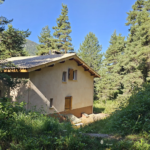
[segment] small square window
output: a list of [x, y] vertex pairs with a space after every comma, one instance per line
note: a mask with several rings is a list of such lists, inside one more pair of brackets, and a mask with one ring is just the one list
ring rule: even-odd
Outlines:
[[77, 70], [74, 70], [73, 73], [73, 80], [77, 80]]
[[66, 77], [67, 73], [65, 72], [63, 72], [62, 77], [62, 82], [66, 82]]
[[53, 98], [50, 98], [50, 108], [53, 107]]

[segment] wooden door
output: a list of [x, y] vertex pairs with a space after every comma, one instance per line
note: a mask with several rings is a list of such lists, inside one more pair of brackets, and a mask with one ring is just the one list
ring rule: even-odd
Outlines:
[[66, 97], [65, 100], [65, 110], [71, 110], [72, 108], [72, 97]]

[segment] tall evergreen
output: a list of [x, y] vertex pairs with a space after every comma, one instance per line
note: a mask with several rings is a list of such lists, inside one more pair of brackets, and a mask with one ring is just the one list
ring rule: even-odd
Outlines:
[[69, 51], [73, 51], [72, 42], [71, 44], [72, 38], [71, 40], [70, 33], [72, 32], [68, 16], [68, 9], [67, 5], [62, 4], [62, 10], [61, 14], [57, 20], [56, 22], [57, 24], [58, 25], [52, 28], [55, 30], [53, 34], [54, 36], [57, 40], [55, 42], [55, 49], [56, 49], [64, 53], [67, 53]]
[[106, 52], [105, 57], [105, 58], [102, 63], [102, 68], [101, 66], [100, 73], [101, 77], [98, 81], [96, 85], [96, 89], [99, 97], [101, 99], [107, 100], [105, 99], [113, 99], [117, 97], [117, 95], [122, 93], [123, 84], [122, 83], [122, 75], [123, 69], [121, 65], [120, 64], [120, 58], [123, 54], [125, 49], [126, 41], [125, 42], [125, 37], [122, 37], [121, 34], [117, 35], [115, 31], [111, 37], [110, 41], [110, 45]]
[[[16, 32], [11, 32], [10, 33], [12, 33], [13, 37], [7, 32], [9, 29], [7, 31], [3, 31], [5, 30], [5, 25], [11, 22], [13, 20], [9, 20], [4, 17], [0, 17], [0, 84], [2, 80], [3, 84], [9, 87], [13, 88], [18, 84], [20, 83], [20, 80], [11, 78], [10, 76], [4, 73], [2, 73], [3, 68], [4, 64], [2, 63], [7, 61], [5, 59], [8, 57], [10, 57], [10, 55], [8, 51], [9, 50], [5, 48], [10, 46], [7, 45], [11, 45], [11, 44], [12, 43], [12, 46], [13, 47], [14, 47], [12, 42], [11, 42], [11, 39], [14, 39], [14, 38], [18, 39], [17, 36]], [[24, 49], [21, 51], [20, 51], [22, 54], [23, 55], [26, 53]], [[1, 4], [6, 0], [0, 0], [0, 4]], [[6, 66], [11, 66], [14, 64], [9, 64]], [[13, 40], [13, 42], [15, 41], [16, 42], [15, 40]], [[19, 43], [20, 41], [20, 40], [18, 41]], [[21, 35], [21, 32], [20, 33]], [[19, 44], [18, 45], [19, 47]]]
[[27, 37], [32, 33], [29, 30], [25, 31], [20, 31], [14, 28], [13, 27], [12, 25], [8, 25], [8, 29], [2, 32], [1, 36], [0, 49], [0, 53], [1, 53], [0, 57], [3, 58], [11, 57], [22, 56], [26, 55], [26, 53], [24, 51], [24, 46], [23, 46], [26, 42], [26, 37]]
[[[1, 16], [0, 19], [0, 34], [3, 30], [4, 32], [5, 26], [6, 25], [14, 20], [9, 20], [5, 17]], [[1, 4], [6, 0], [0, 0], [0, 4]]]
[[150, 0], [146, 1], [147, 0], [137, 0], [133, 6], [132, 7], [133, 10], [128, 13], [127, 21], [126, 25], [130, 25], [130, 32], [127, 40], [127, 44], [126, 49], [124, 55], [121, 60], [121, 64], [124, 68], [124, 74], [125, 74], [123, 79], [124, 87], [124, 94], [127, 95], [131, 94], [132, 89], [136, 86], [141, 86], [143, 83], [148, 81], [150, 76], [149, 71], [150, 73], [149, 61], [150, 63], [150, 35], [150, 27], [149, 29], [150, 19], [149, 13], [150, 7]]
[[98, 38], [96, 37], [94, 33], [90, 32], [88, 33], [90, 34], [87, 34], [83, 43], [79, 45], [81, 46], [80, 47], [78, 51], [78, 56], [83, 60], [91, 67], [95, 70], [98, 71], [100, 68], [101, 63], [102, 59], [102, 53], [101, 55], [102, 46], [100, 45], [99, 44]]
[[40, 36], [38, 36], [40, 44], [37, 46], [37, 50], [38, 50], [37, 54], [40, 55], [45, 55], [49, 53], [50, 50], [51, 52], [52, 48], [53, 50], [55, 46], [52, 44], [54, 44], [54, 40], [50, 34], [50, 30], [48, 26], [44, 26], [46, 27], [42, 28], [42, 30], [40, 34]]
[[137, 0], [133, 6], [132, 7], [132, 11], [128, 12], [127, 23], [125, 25], [130, 26], [129, 33], [126, 43], [123, 36], [122, 38], [121, 35], [117, 36], [116, 33], [113, 34], [110, 41], [110, 45], [107, 51], [106, 52], [102, 67], [100, 74], [101, 74], [101, 78], [97, 84], [96, 83], [96, 88], [100, 98], [103, 99], [110, 99], [114, 98], [123, 99], [120, 97], [125, 97], [131, 95], [132, 91], [134, 87], [141, 86], [145, 82], [150, 81], [150, 30], [149, 26], [150, 22], [150, 16], [149, 12], [150, 8], [150, 0]]

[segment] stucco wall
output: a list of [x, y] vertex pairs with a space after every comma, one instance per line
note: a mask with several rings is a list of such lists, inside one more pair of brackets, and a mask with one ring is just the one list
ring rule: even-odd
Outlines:
[[[52, 67], [42, 68], [41, 71], [37, 71], [31, 72], [29, 73], [30, 83], [20, 90], [21, 94], [24, 94], [22, 98], [21, 99], [21, 96], [19, 101], [23, 100], [27, 102], [27, 109], [31, 109], [35, 105], [37, 109], [41, 109], [42, 106], [44, 110], [47, 113], [59, 112], [63, 112], [65, 109], [65, 97], [68, 96], [72, 96], [72, 109], [76, 109], [93, 105], [93, 78], [88, 71], [84, 71], [84, 69], [82, 66], [78, 66], [76, 62], [72, 60], [69, 60], [64, 63], [60, 63], [56, 64]], [[68, 69], [71, 68], [75, 70], [77, 70], [77, 79], [76, 81], [68, 80]], [[62, 75], [63, 71], [67, 71], [67, 79], [66, 83], [62, 83]], [[55, 108], [56, 109], [49, 109], [50, 101], [49, 103], [50, 98], [53, 98], [53, 104]], [[25, 90], [26, 92], [23, 91]]]

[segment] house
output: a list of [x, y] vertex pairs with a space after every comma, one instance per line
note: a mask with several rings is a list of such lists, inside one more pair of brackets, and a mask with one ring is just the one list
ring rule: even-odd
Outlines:
[[[91, 68], [82, 60], [74, 53], [68, 54], [57, 54], [40, 56], [18, 57], [14, 57], [7, 59], [15, 65], [15, 67], [8, 67], [4, 69], [4, 72], [11, 76], [13, 78], [24, 78], [27, 82], [20, 84], [16, 89], [10, 89], [10, 95], [13, 101], [21, 102], [22, 101], [26, 102], [26, 109], [30, 110], [36, 107], [36, 109], [42, 109], [47, 114], [59, 113], [62, 114], [68, 114], [70, 113], [78, 117], [81, 117], [81, 113], [85, 113], [89, 114], [93, 113], [93, 96], [94, 90], [93, 83], [93, 79], [101, 76]], [[0, 93], [4, 93], [4, 86], [0, 86]]]

